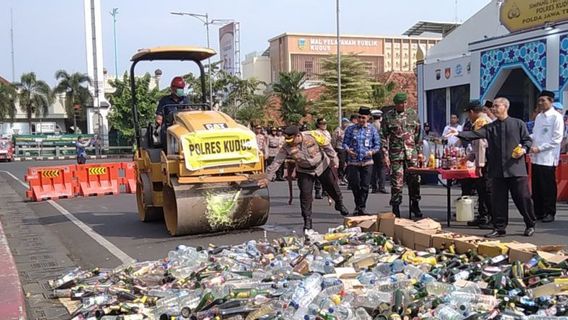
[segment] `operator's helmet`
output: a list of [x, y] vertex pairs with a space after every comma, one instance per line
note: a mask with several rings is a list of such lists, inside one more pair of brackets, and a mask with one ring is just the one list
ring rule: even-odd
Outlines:
[[186, 84], [182, 77], [181, 76], [177, 76], [172, 79], [171, 84], [170, 86], [173, 88], [181, 88], [181, 89], [185, 88]]

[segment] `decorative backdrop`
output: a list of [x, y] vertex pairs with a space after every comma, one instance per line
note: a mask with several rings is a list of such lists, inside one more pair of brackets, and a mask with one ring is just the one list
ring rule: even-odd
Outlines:
[[[538, 41], [529, 42], [481, 52], [480, 77], [480, 97], [484, 97], [486, 93], [502, 69], [514, 67], [522, 67], [529, 77], [540, 90], [546, 87], [546, 40], [536, 40]], [[568, 44], [567, 42], [565, 51], [567, 55], [564, 57], [568, 58]], [[565, 74], [561, 70], [561, 77]], [[561, 54], [561, 67], [563, 59]], [[565, 78], [568, 79], [568, 71]], [[561, 45], [561, 50], [565, 46]]]
[[562, 35], [560, 38], [560, 45], [559, 62], [560, 66], [559, 75], [559, 88], [561, 92], [568, 82], [568, 35]]

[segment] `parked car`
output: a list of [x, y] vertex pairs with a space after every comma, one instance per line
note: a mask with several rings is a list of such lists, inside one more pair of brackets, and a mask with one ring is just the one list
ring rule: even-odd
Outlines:
[[0, 138], [0, 160], [12, 161], [13, 159], [14, 153], [14, 149], [12, 141], [8, 139]]

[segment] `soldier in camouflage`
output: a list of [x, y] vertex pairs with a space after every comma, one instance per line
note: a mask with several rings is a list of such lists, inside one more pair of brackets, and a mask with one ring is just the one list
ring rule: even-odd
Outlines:
[[411, 201], [411, 206], [410, 210], [417, 219], [423, 216], [419, 207], [420, 193], [420, 177], [416, 174], [405, 174], [405, 170], [410, 167], [417, 167], [419, 162], [423, 160], [422, 150], [421, 127], [416, 110], [407, 107], [407, 95], [404, 93], [397, 93], [393, 100], [395, 107], [385, 114], [382, 124], [381, 135], [385, 166], [391, 169], [391, 198], [390, 203], [393, 209], [393, 213], [398, 217], [400, 216], [400, 211], [399, 207], [402, 201], [402, 190], [405, 179], [409, 189], [409, 194]]

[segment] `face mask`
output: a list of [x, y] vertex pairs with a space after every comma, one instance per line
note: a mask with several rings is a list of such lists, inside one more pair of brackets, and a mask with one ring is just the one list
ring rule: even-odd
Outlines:
[[286, 143], [291, 144], [293, 143], [294, 139], [294, 137], [286, 137], [285, 140]]
[[184, 89], [182, 88], [177, 88], [176, 91], [176, 96], [180, 97], [184, 97], [185, 95]]

